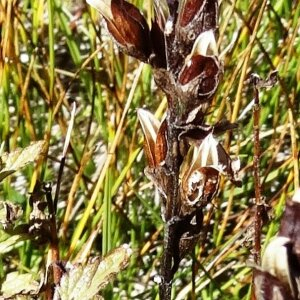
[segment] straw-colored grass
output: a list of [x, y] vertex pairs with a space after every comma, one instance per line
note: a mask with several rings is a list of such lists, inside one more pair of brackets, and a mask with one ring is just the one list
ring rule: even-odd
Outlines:
[[[142, 148], [142, 134], [137, 121], [136, 109], [145, 106], [161, 117], [166, 106], [164, 95], [155, 87], [150, 68], [119, 52], [109, 37], [98, 14], [83, 1], [40, 0], [9, 1], [0, 0], [0, 139], [2, 151], [12, 151], [17, 147], [25, 147], [32, 141], [45, 139], [49, 147], [47, 156], [37, 164], [29, 166], [2, 182], [0, 188], [0, 200], [7, 200], [20, 204], [24, 210], [24, 220], [29, 218], [30, 209], [28, 199], [37, 179], [52, 182], [55, 191], [59, 161], [70, 117], [71, 103], [76, 100], [77, 110], [58, 203], [58, 220], [61, 260], [85, 260], [91, 255], [103, 255], [120, 244], [129, 243], [135, 253], [130, 264], [102, 294], [105, 299], [157, 299], [158, 287], [153, 280], [159, 269], [159, 261], [162, 251], [162, 222], [160, 216], [160, 204], [152, 186], [142, 172], [145, 166]], [[218, 43], [224, 66], [224, 75], [209, 118], [211, 123], [225, 118], [239, 124], [239, 129], [221, 138], [232, 156], [240, 156], [242, 163], [241, 178], [244, 186], [237, 188], [225, 179], [221, 182], [220, 191], [206, 217], [207, 231], [203, 233], [202, 241], [196, 248], [194, 258], [189, 257], [182, 262], [173, 287], [174, 299], [250, 299], [252, 233], [250, 225], [254, 217], [253, 142], [253, 126], [252, 111], [246, 108], [253, 98], [252, 86], [247, 80], [253, 71], [265, 79], [273, 69], [278, 69], [280, 80], [274, 88], [261, 91], [261, 159], [260, 172], [262, 184], [262, 193], [271, 209], [271, 219], [263, 228], [263, 247], [276, 232], [286, 200], [299, 185], [299, 180], [300, 18], [300, 2], [290, 0], [222, 0], [221, 4], [219, 36]], [[15, 244], [12, 251], [0, 255], [0, 281], [4, 280], [7, 273], [16, 270], [37, 273], [44, 268], [48, 248], [29, 241]], [[151, 11], [151, 1], [133, 1], [149, 15]], [[193, 276], [195, 281], [195, 293], [191, 293]]]

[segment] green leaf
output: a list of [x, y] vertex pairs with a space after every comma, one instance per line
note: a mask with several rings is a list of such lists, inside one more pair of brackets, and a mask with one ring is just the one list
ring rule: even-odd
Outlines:
[[125, 244], [115, 249], [111, 252], [101, 261], [99, 257], [92, 258], [84, 268], [81, 264], [67, 265], [66, 267], [67, 271], [62, 278], [60, 284], [56, 288], [54, 297], [55, 299], [68, 300], [92, 299], [102, 289], [111, 281], [115, 278], [117, 274], [127, 266], [132, 252], [128, 245]]
[[35, 161], [43, 155], [45, 155], [46, 143], [45, 141], [38, 141], [33, 143], [27, 147], [23, 149], [17, 149], [10, 153], [5, 153], [1, 155], [0, 160], [1, 163], [0, 168], [0, 182], [6, 177], [19, 170], [28, 164]]

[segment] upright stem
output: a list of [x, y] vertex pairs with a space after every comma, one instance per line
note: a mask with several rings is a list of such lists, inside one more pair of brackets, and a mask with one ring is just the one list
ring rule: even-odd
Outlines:
[[[44, 188], [48, 205], [48, 208], [50, 216], [50, 244], [48, 256], [49, 260], [48, 264], [52, 266], [53, 270], [53, 284], [58, 285], [60, 281], [62, 273], [60, 267], [58, 266], [59, 258], [59, 241], [57, 233], [56, 220], [54, 205], [51, 193], [51, 186], [45, 184]], [[53, 297], [53, 293], [52, 282], [48, 282], [46, 287], [45, 296], [46, 294], [46, 299], [52, 299]]]
[[255, 194], [255, 202], [256, 206], [254, 226], [254, 260], [257, 265], [260, 265], [261, 257], [260, 258], [261, 242], [261, 238], [262, 216], [264, 207], [261, 196], [261, 187], [259, 170], [260, 162], [260, 148], [259, 129], [260, 109], [259, 96], [259, 92], [257, 87], [254, 82], [254, 99], [253, 118], [254, 126], [253, 124], [254, 142], [254, 157], [253, 166], [254, 172]]
[[177, 248], [176, 241], [176, 230], [178, 222], [179, 192], [179, 169], [180, 165], [179, 158], [179, 152], [178, 129], [174, 126], [175, 122], [175, 118], [171, 112], [167, 120], [168, 124], [168, 150], [166, 160], [166, 168], [169, 178], [168, 183], [166, 207], [166, 215], [165, 213], [166, 221], [164, 231], [164, 250], [161, 263], [161, 281], [159, 294], [161, 300], [170, 300], [171, 298], [172, 282], [174, 274], [177, 271], [173, 269], [174, 263], [175, 252]]

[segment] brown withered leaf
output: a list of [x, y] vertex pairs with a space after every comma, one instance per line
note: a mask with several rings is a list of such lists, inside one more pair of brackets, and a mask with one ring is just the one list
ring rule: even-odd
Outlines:
[[33, 274], [29, 273], [20, 274], [17, 272], [12, 272], [8, 273], [1, 287], [1, 295], [4, 297], [1, 299], [18, 299], [23, 295], [28, 296], [27, 300], [31, 295], [30, 299], [37, 297], [41, 288], [41, 284], [37, 281]]
[[17, 205], [7, 201], [0, 201], [0, 223], [6, 231], [6, 229], [8, 229], [13, 228], [14, 224], [15, 221], [21, 217], [23, 212], [21, 206]]
[[193, 141], [195, 142], [201, 140], [203, 140], [208, 134], [212, 133], [217, 136], [218, 135], [223, 134], [224, 132], [238, 128], [238, 124], [234, 123], [231, 123], [227, 120], [221, 120], [221, 121], [217, 123], [213, 126], [205, 124], [198, 125], [194, 125], [193, 123], [182, 126], [178, 126], [178, 128], [182, 130], [182, 131], [179, 136], [180, 140], [185, 138], [189, 141]]
[[251, 74], [249, 80], [252, 84], [254, 84], [257, 89], [266, 88], [271, 88], [277, 83], [278, 79], [278, 72], [277, 70], [273, 70], [269, 75], [267, 79], [263, 80], [265, 79], [260, 78], [260, 76], [254, 73]]
[[9, 153], [3, 153], [0, 158], [0, 182], [6, 177], [15, 172], [21, 169], [28, 164], [33, 162], [39, 159], [46, 154], [46, 142], [41, 140], [41, 141], [32, 142], [30, 145], [25, 148], [21, 149], [17, 149]]
[[126, 268], [130, 260], [132, 253], [132, 251], [127, 244], [124, 244], [117, 248], [116, 248], [109, 253], [102, 259], [95, 257], [91, 258], [86, 265], [68, 263], [66, 266], [66, 272], [62, 277], [60, 283], [55, 288], [54, 299], [68, 300], [93, 299], [99, 292], [102, 289], [114, 279], [122, 270]]

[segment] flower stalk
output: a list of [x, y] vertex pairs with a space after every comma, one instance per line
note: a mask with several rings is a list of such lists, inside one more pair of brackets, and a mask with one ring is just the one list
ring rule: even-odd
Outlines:
[[216, 135], [236, 126], [226, 121], [212, 125], [205, 123], [206, 116], [216, 93], [223, 70], [218, 55], [216, 39], [218, 24], [218, 0], [182, 0], [154, 1], [155, 15], [151, 25], [148, 25], [143, 15], [135, 6], [124, 0], [86, 0], [102, 14], [106, 21], [108, 30], [120, 48], [126, 53], [152, 66], [154, 78], [157, 85], [167, 96], [168, 106], [165, 120], [158, 121], [151, 113], [143, 109], [138, 109], [138, 116], [144, 135], [144, 150], [148, 165], [144, 172], [160, 192], [162, 208], [161, 214], [164, 225], [164, 250], [161, 262], [159, 299], [167, 300], [171, 299], [172, 281], [182, 259], [192, 251], [199, 239], [203, 224], [203, 210], [211, 202], [218, 192], [220, 177], [225, 174], [233, 183], [240, 184], [237, 175], [240, 161], [232, 160], [217, 140]]

